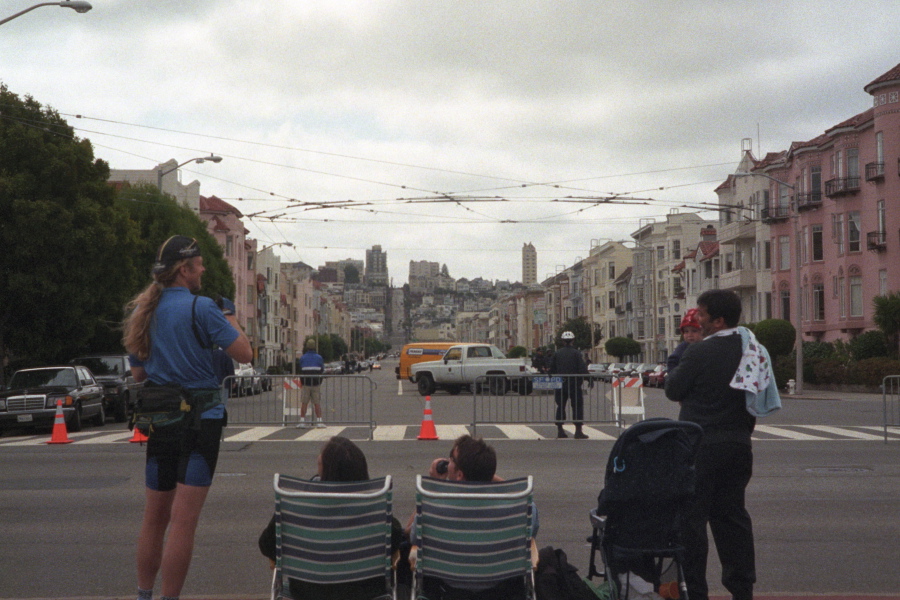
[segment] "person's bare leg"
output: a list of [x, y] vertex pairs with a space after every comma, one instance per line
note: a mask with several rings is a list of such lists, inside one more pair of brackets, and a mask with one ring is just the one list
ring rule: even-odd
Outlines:
[[137, 575], [139, 588], [149, 590], [153, 588], [162, 560], [163, 544], [171, 513], [172, 503], [175, 497], [175, 490], [162, 492], [146, 489], [146, 501], [142, 524], [137, 545]]
[[169, 532], [163, 551], [161, 564], [162, 586], [162, 596], [173, 597], [179, 596], [189, 569], [193, 550], [195, 534], [202, 508], [210, 488], [178, 484], [176, 489], [174, 502], [172, 504]]

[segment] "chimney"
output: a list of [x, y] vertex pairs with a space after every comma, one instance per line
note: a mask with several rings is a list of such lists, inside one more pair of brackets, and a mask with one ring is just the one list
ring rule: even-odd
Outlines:
[[702, 229], [700, 233], [701, 242], [715, 242], [717, 239], [717, 234], [716, 230], [711, 224]]

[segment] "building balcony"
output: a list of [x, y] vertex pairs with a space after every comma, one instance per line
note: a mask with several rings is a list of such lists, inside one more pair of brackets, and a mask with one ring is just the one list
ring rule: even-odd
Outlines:
[[751, 288], [757, 288], [756, 271], [749, 269], [738, 269], [728, 273], [724, 273], [719, 276], [719, 289], [732, 290]]
[[866, 181], [882, 181], [884, 178], [884, 163], [878, 163], [875, 162], [866, 164], [865, 169], [865, 177]]
[[790, 211], [789, 206], [771, 206], [767, 207], [762, 207], [761, 212], [761, 218], [762, 222], [767, 224], [787, 220], [790, 215]]
[[755, 239], [755, 228], [753, 222], [737, 221], [719, 227], [718, 232], [718, 240], [722, 243], [731, 243], [738, 240], [750, 240]]
[[836, 178], [825, 182], [825, 195], [829, 197], [837, 197], [845, 195], [854, 194], [858, 192], [860, 188], [860, 179], [857, 175], [856, 177]]
[[822, 194], [820, 191], [816, 191], [805, 194], [797, 194], [797, 208], [801, 211], [820, 207], [822, 203]]
[[867, 233], [867, 249], [876, 252], [886, 251], [887, 247], [886, 248], [887, 235], [885, 231], [873, 231]]

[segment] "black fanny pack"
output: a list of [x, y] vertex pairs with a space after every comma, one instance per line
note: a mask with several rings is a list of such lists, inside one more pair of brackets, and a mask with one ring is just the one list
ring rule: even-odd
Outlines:
[[137, 392], [135, 409], [130, 425], [149, 437], [154, 432], [188, 426], [199, 429], [201, 413], [221, 402], [218, 389], [205, 389], [189, 390], [177, 384], [156, 385], [148, 382]]

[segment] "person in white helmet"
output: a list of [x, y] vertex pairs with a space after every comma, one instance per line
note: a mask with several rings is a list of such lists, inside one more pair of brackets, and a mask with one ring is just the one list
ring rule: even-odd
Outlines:
[[573, 346], [575, 335], [570, 331], [564, 331], [561, 336], [563, 346], [555, 352], [550, 361], [549, 370], [549, 375], [568, 375], [564, 379], [562, 389], [555, 389], [557, 437], [565, 438], [569, 437], [563, 429], [566, 413], [566, 404], [567, 400], [571, 401], [573, 422], [576, 430], [574, 435], [574, 439], [584, 439], [588, 437], [582, 430], [583, 408], [582, 375], [589, 374], [581, 351]]

